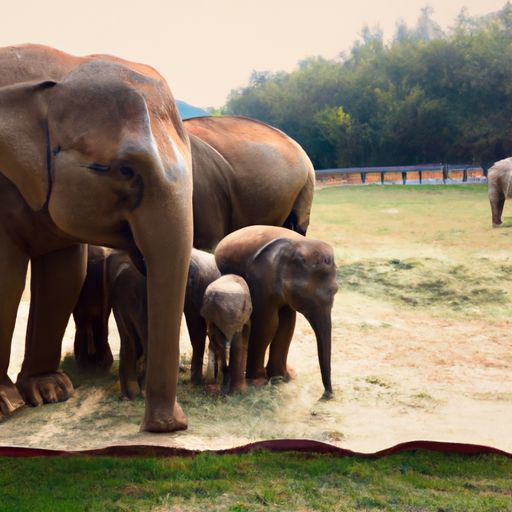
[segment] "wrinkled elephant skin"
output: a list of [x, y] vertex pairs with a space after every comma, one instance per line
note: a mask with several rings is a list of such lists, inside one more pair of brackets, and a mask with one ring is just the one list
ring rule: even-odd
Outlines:
[[[28, 45], [0, 49], [0, 298], [0, 416], [6, 416], [25, 401], [34, 405], [64, 400], [74, 392], [70, 380], [58, 370], [62, 339], [68, 319], [78, 299], [86, 270], [86, 251], [82, 242], [127, 250], [140, 265], [144, 261], [147, 276], [149, 342], [146, 381], [146, 409], [141, 429], [157, 432], [185, 429], [188, 421], [176, 401], [179, 354], [179, 332], [192, 239], [192, 188], [190, 142], [179, 117], [173, 97], [163, 78], [152, 68], [108, 56], [75, 57], [44, 46]], [[31, 301], [24, 360], [16, 385], [7, 376], [13, 329], [29, 260], [31, 264]]]

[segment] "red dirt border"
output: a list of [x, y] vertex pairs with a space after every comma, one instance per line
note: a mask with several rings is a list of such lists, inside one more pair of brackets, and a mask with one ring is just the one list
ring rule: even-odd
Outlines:
[[[286, 439], [254, 442], [243, 446], [220, 450], [204, 450], [205, 452], [222, 455], [227, 454], [245, 454], [260, 450], [268, 450], [276, 452], [294, 452], [326, 454], [349, 457], [378, 458], [404, 452], [419, 450], [425, 450], [445, 453], [471, 455], [494, 454], [512, 458], [512, 453], [486, 446], [472, 444], [418, 440], [403, 443], [372, 453], [357, 452], [314, 440]], [[0, 446], [0, 457], [44, 457], [109, 456], [118, 457], [160, 457], [183, 456], [195, 456], [203, 452], [203, 450], [147, 445], [117, 445], [97, 449], [72, 451], [37, 448]]]

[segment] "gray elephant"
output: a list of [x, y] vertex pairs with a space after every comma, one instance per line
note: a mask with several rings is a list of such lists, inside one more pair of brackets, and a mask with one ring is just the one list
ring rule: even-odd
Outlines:
[[252, 311], [252, 303], [249, 289], [244, 279], [237, 275], [229, 274], [221, 277], [209, 285], [205, 291], [200, 312], [202, 317], [206, 320], [209, 340], [209, 349], [207, 382], [217, 383], [220, 369], [222, 370], [224, 387], [229, 384], [229, 392], [242, 391], [246, 389], [245, 373], [246, 369], [248, 344], [250, 329], [250, 318]]
[[502, 215], [505, 202], [506, 199], [512, 197], [512, 156], [511, 157], [495, 162], [493, 166], [488, 169], [488, 193], [491, 207], [492, 217], [492, 223], [493, 227], [499, 227], [502, 223]]
[[[319, 361], [324, 389], [323, 398], [332, 397], [331, 372], [331, 312], [334, 297], [338, 288], [336, 280], [336, 267], [332, 248], [324, 242], [308, 239], [297, 233], [283, 228], [268, 226], [250, 226], [230, 234], [221, 241], [215, 251], [215, 258], [220, 272], [240, 275], [245, 279], [250, 289], [253, 309], [248, 351], [246, 377], [257, 382], [279, 376], [289, 380], [290, 374], [286, 365], [289, 348], [294, 330], [297, 311], [303, 314], [312, 326], [316, 336]], [[266, 350], [270, 346], [266, 369], [264, 363]]]
[[[164, 79], [153, 68], [104, 55], [78, 58], [44, 46], [28, 45], [0, 48], [0, 418], [26, 403], [35, 405], [66, 400], [74, 392], [71, 382], [59, 369], [63, 334], [82, 287], [86, 266], [86, 253], [83, 242], [125, 250], [147, 275], [148, 316], [148, 345], [145, 414], [141, 429], [156, 432], [181, 430], [187, 427], [187, 419], [176, 400], [179, 359], [179, 335], [193, 234], [192, 201], [192, 162], [189, 139], [181, 121], [172, 95]], [[31, 301], [24, 361], [15, 386], [7, 374], [13, 330], [29, 261], [31, 265]]]

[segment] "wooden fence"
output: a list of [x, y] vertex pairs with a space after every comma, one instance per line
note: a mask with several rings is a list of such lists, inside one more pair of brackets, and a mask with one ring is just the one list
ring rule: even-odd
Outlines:
[[362, 167], [315, 170], [317, 185], [333, 185], [390, 184], [438, 184], [461, 183], [485, 183], [487, 179], [487, 172], [480, 166], [472, 164], [444, 164], [441, 163], [409, 166]]

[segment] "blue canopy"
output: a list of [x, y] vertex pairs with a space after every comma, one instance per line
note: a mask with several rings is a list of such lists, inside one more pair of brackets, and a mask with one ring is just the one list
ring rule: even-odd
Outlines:
[[211, 114], [205, 110], [198, 107], [193, 106], [181, 100], [176, 100], [176, 102], [180, 115], [183, 120], [191, 118], [198, 117], [210, 116]]

